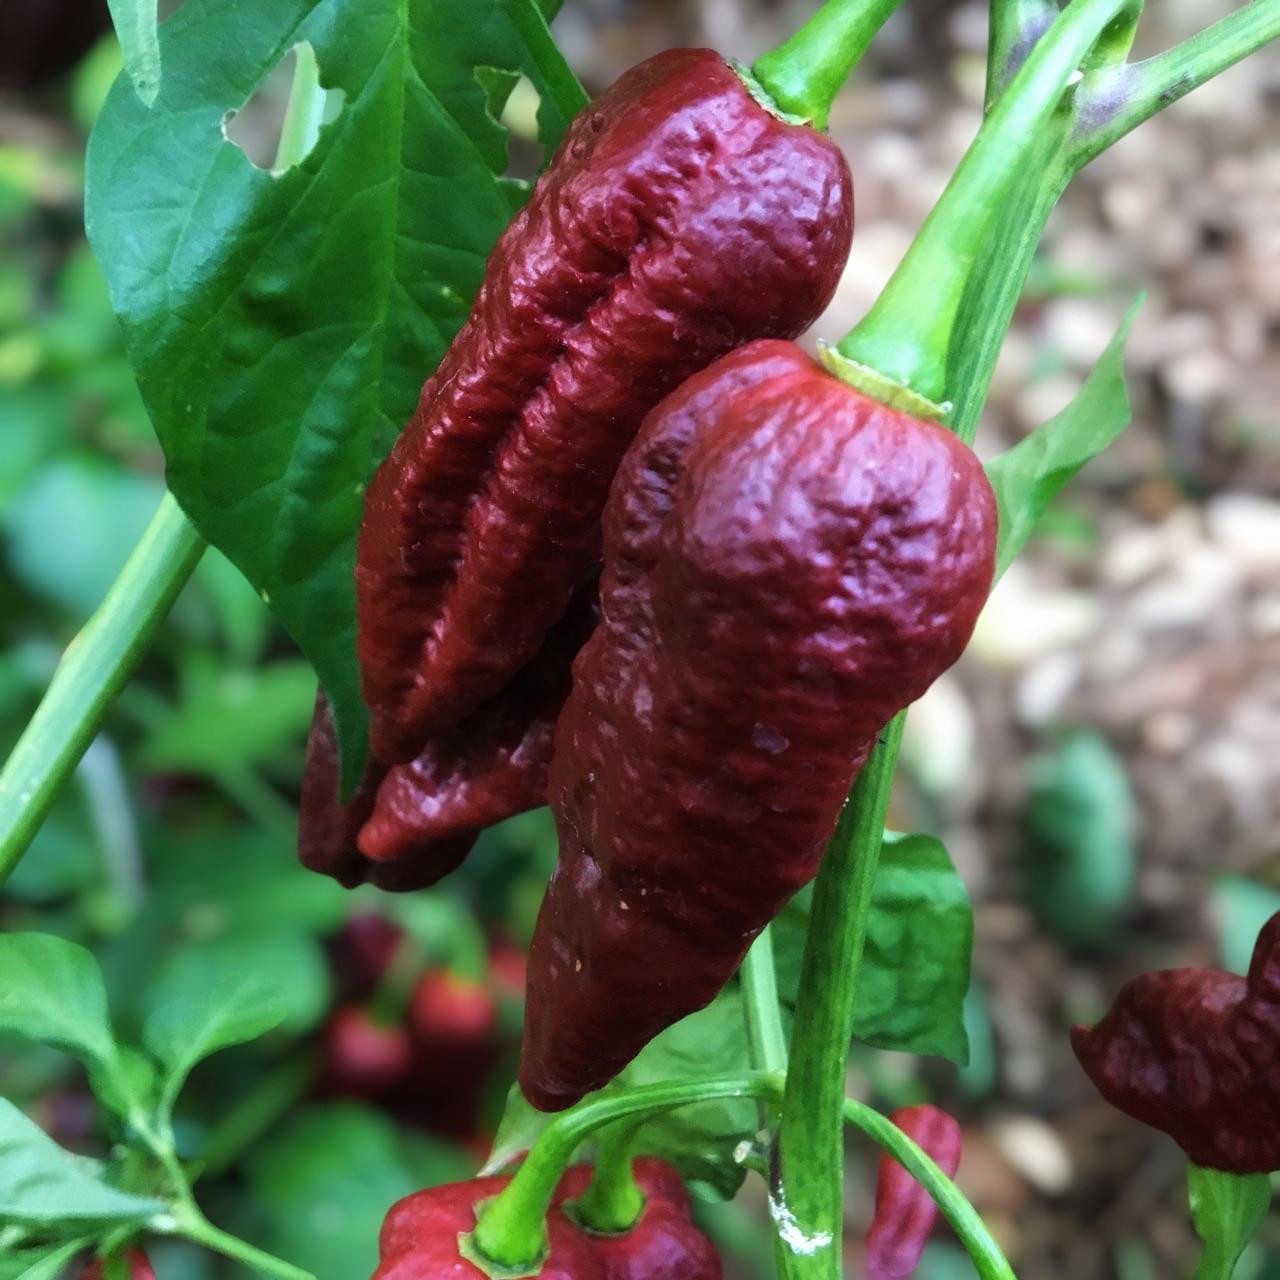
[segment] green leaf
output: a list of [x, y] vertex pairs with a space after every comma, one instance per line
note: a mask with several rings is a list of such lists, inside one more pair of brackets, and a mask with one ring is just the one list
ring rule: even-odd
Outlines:
[[370, 1275], [377, 1265], [377, 1226], [393, 1202], [420, 1189], [470, 1177], [472, 1166], [461, 1151], [399, 1133], [389, 1119], [382, 1114], [353, 1105], [332, 1105], [302, 1113], [258, 1146], [246, 1169], [247, 1199], [261, 1219], [256, 1231], [247, 1224], [242, 1229], [254, 1242], [322, 1278]]
[[157, 29], [158, 17], [156, 4], [148, 0], [108, 0], [108, 5], [124, 57], [125, 69], [142, 104], [149, 108], [155, 103], [161, 83], [161, 57]]
[[80, 1231], [84, 1222], [117, 1223], [142, 1222], [164, 1211], [163, 1202], [124, 1193], [101, 1181], [95, 1163], [78, 1158], [57, 1145], [9, 1101], [0, 1098], [0, 1222], [49, 1226], [71, 1222]]
[[206, 655], [190, 654], [183, 659], [179, 704], [159, 721], [139, 753], [138, 763], [146, 770], [194, 772], [218, 775], [223, 771], [268, 764], [303, 741], [314, 710], [316, 678], [308, 663], [300, 660], [278, 661], [257, 669], [225, 668]]
[[987, 465], [987, 473], [996, 495], [1000, 522], [997, 550], [997, 577], [1002, 574], [1027, 542], [1039, 518], [1056, 495], [1083, 466], [1115, 440], [1131, 421], [1131, 410], [1124, 381], [1123, 360], [1124, 346], [1143, 299], [1138, 297], [1076, 397], [1062, 412]]
[[1270, 1177], [1264, 1174], [1237, 1175], [1188, 1165], [1189, 1196], [1193, 1221], [1197, 1233], [1204, 1244], [1204, 1251], [1194, 1280], [1231, 1280], [1237, 1262], [1268, 1213], [1272, 1196]]
[[1104, 739], [1094, 732], [1073, 732], [1052, 756], [1032, 761], [1029, 770], [1031, 786], [1025, 817], [1027, 848], [1023, 861], [1029, 900], [1040, 919], [1063, 940], [1077, 946], [1097, 945], [1109, 937], [1117, 917], [1131, 900], [1136, 876], [1137, 855], [1132, 835], [1136, 812], [1125, 768]]
[[228, 972], [213, 978], [205, 988], [158, 1007], [147, 1019], [143, 1028], [143, 1043], [167, 1071], [161, 1103], [168, 1111], [195, 1064], [219, 1050], [253, 1040], [278, 1026], [289, 1013], [289, 1005], [277, 984], [253, 975]]
[[[857, 985], [855, 1037], [878, 1048], [943, 1057], [964, 1066], [969, 1053], [964, 1010], [969, 984], [974, 921], [968, 894], [942, 843], [929, 835], [886, 832], [875, 886], [864, 954]], [[786, 1003], [794, 1005], [809, 914], [809, 890], [798, 895], [777, 920], [774, 931], [780, 990]]]
[[117, 1062], [117, 1048], [109, 1021], [106, 994], [98, 964], [90, 952], [76, 944], [54, 936], [32, 933], [0, 935], [0, 1029], [13, 1031], [28, 1038], [66, 1050], [89, 1064], [111, 1066]]
[[329, 1005], [332, 985], [325, 954], [319, 942], [288, 921], [280, 921], [271, 928], [254, 930], [237, 928], [214, 941], [190, 943], [173, 951], [145, 992], [148, 1024], [164, 1006], [186, 1003], [212, 1009], [226, 991], [226, 974], [237, 972], [253, 975], [271, 974], [277, 1002], [273, 1015], [273, 1025], [281, 1023], [290, 1035], [304, 1034], [319, 1024]]
[[[165, 74], [154, 107], [148, 110], [127, 85], [117, 84], [95, 126], [88, 157], [87, 226], [123, 325], [142, 393], [166, 453], [168, 483], [201, 532], [240, 567], [312, 660], [336, 710], [348, 783], [357, 776], [367, 744], [354, 652], [354, 550], [364, 484], [415, 407], [420, 388], [466, 315], [490, 249], [525, 192], [506, 178], [506, 135], [490, 113], [495, 81], [479, 67], [525, 73], [542, 96], [539, 120], [543, 143], [554, 144], [583, 99], [530, 0], [190, 0], [159, 31]], [[256, 169], [222, 133], [226, 113], [240, 109], [290, 48], [304, 40], [315, 49], [323, 87], [343, 93], [343, 108], [300, 164], [278, 175]]]
[[56, 1280], [63, 1274], [66, 1264], [78, 1253], [88, 1248], [94, 1242], [91, 1236], [34, 1248], [17, 1250], [7, 1255], [0, 1255], [0, 1280]]

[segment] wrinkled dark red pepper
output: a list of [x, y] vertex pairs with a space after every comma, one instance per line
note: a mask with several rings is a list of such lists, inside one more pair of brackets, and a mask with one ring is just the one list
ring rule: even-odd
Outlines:
[[830, 375], [792, 344], [766, 341], [744, 347], [688, 381], [651, 414], [617, 476], [604, 517], [603, 619], [574, 666], [574, 688], [558, 723], [549, 789], [560, 835], [560, 858], [541, 911], [531, 953], [521, 1084], [534, 1106], [559, 1110], [608, 1081], [658, 1032], [709, 1002], [724, 985], [759, 931], [816, 872], [850, 785], [886, 722], [956, 660], [968, 639], [992, 581], [996, 527], [995, 500], [978, 459], [947, 430], [876, 403]]
[[[689, 1197], [675, 1171], [659, 1160], [643, 1157], [634, 1162], [635, 1178], [646, 1198], [641, 1220], [628, 1232], [605, 1236], [593, 1234], [574, 1221], [564, 1208], [567, 1201], [582, 1194], [590, 1179], [590, 1168], [571, 1168], [561, 1180], [547, 1224], [551, 1249], [538, 1274], [541, 1280], [722, 1280], [722, 1266], [713, 1246], [691, 1222]], [[380, 1263], [374, 1280], [438, 1280], [442, 1277], [484, 1277], [485, 1272], [459, 1254], [458, 1236], [475, 1228], [475, 1205], [498, 1194], [511, 1179], [505, 1175], [446, 1185], [414, 1194], [391, 1207], [380, 1236]]]
[[1280, 912], [1269, 921], [1258, 938], [1247, 978], [1216, 970], [1187, 968], [1144, 974], [1122, 988], [1110, 1011], [1096, 1027], [1076, 1026], [1071, 1037], [1076, 1056], [1097, 1088], [1112, 1105], [1134, 1118], [1171, 1136], [1196, 1165], [1241, 1174], [1280, 1170]]
[[789, 124], [761, 106], [726, 62], [709, 49], [666, 51], [629, 71], [576, 120], [528, 203], [500, 239], [469, 319], [423, 390], [420, 407], [369, 486], [357, 560], [358, 647], [374, 757], [390, 764], [414, 760], [432, 734], [458, 724], [502, 690], [533, 655], [599, 557], [599, 517], [612, 478], [645, 413], [686, 377], [748, 339], [802, 333], [823, 310], [841, 274], [852, 235], [852, 185], [847, 165], [836, 145], [807, 126]]
[[[914, 1273], [940, 1212], [932, 1197], [893, 1156], [883, 1153], [879, 1163], [874, 1215], [866, 1237], [866, 1280], [903, 1280]], [[927, 1104], [895, 1110], [888, 1118], [930, 1156], [949, 1178], [955, 1175], [961, 1159], [961, 1130], [957, 1121], [942, 1110]]]
[[482, 830], [510, 816], [544, 804], [554, 722], [569, 689], [571, 662], [599, 616], [595, 587], [588, 582], [547, 637], [540, 654], [516, 675], [509, 687], [456, 727], [433, 735], [412, 763], [386, 768], [371, 762], [353, 799], [345, 805], [338, 800], [339, 759], [336, 735], [326, 698], [319, 696], [309, 739], [300, 806], [299, 855], [305, 866], [332, 876], [350, 888], [365, 881], [390, 891], [414, 890], [434, 883], [461, 864]]

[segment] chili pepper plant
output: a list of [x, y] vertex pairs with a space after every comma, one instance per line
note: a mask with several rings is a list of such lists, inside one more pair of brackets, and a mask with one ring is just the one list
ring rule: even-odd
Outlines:
[[[1128, 425], [1122, 363], [1131, 310], [1075, 402], [1008, 452], [981, 461], [971, 448], [993, 369], [1047, 219], [1074, 175], [1175, 100], [1280, 35], [1280, 0], [1253, 0], [1163, 54], [1131, 61], [1142, 4], [1121, 0], [991, 0], [986, 110], [979, 130], [893, 277], [852, 331], [796, 346], [858, 261], [856, 172], [826, 131], [833, 102], [900, 0], [825, 0], [787, 41], [746, 66], [731, 49], [661, 52], [589, 100], [551, 34], [558, 0], [190, 0], [159, 24], [154, 3], [111, 4], [124, 61], [87, 144], [86, 225], [165, 464], [167, 493], [117, 579], [65, 652], [0, 775], [0, 880], [12, 876], [147, 650], [210, 547], [242, 575], [311, 664], [320, 685], [300, 784], [298, 854], [281, 890], [327, 940], [334, 1006], [301, 1012], [287, 995], [300, 952], [168, 953], [139, 916], [133, 981], [167, 957], [162, 1000], [112, 1016], [120, 982], [80, 945], [47, 931], [0, 935], [0, 1029], [82, 1062], [108, 1140], [99, 1160], [80, 1157], [11, 1102], [0, 1102], [0, 1271], [33, 1280], [85, 1265], [94, 1274], [164, 1275], [163, 1249], [183, 1240], [282, 1280], [338, 1265], [277, 1231], [274, 1253], [227, 1229], [204, 1185], [310, 1098], [357, 1100], [485, 1161], [421, 1163], [350, 1222], [358, 1253], [385, 1280], [455, 1275], [694, 1280], [724, 1274], [718, 1247], [695, 1220], [687, 1185], [730, 1199], [746, 1177], [765, 1183], [773, 1268], [788, 1280], [833, 1280], [844, 1272], [846, 1127], [883, 1153], [865, 1255], [869, 1276], [910, 1276], [940, 1215], [985, 1280], [1015, 1275], [998, 1239], [952, 1180], [962, 1160], [959, 1124], [927, 1105], [883, 1113], [844, 1092], [851, 1043], [963, 1061], [972, 911], [945, 848], [931, 835], [885, 830], [907, 708], [961, 655], [989, 593], [1059, 489]], [[1248, 977], [1191, 969], [1137, 978], [1103, 1021], [1072, 1036], [1082, 1066], [1108, 1101], [1185, 1149], [1202, 1280], [1226, 1279], [1266, 1212], [1280, 1156], [1280, 916], [1263, 930]], [[521, 882], [530, 951], [483, 927], [485, 900], [507, 883], [488, 828], [547, 804], [558, 836]], [[287, 53], [294, 69], [276, 155], [258, 168], [227, 137], [231, 120]], [[233, 751], [212, 775], [274, 838], [293, 831], [293, 796], [244, 772]], [[240, 1107], [200, 1125], [192, 1098], [220, 1062], [253, 1063]], [[543, 163], [528, 179], [509, 172], [508, 132], [520, 102]], [[317, 1036], [304, 1054], [270, 1056], [280, 1026], [310, 1017]], [[325, 1129], [358, 1113], [321, 1110], [298, 1167], [323, 1166]], [[233, 922], [271, 913], [253, 892], [226, 899]], [[175, 859], [219, 861], [218, 843], [193, 838]], [[910, 945], [877, 948], [884, 927]]]

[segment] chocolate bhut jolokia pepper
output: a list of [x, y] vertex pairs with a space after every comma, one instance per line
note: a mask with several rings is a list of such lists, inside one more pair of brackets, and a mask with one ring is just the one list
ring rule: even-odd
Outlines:
[[535, 653], [600, 555], [599, 518], [613, 475], [646, 412], [685, 378], [748, 339], [799, 335], [821, 313], [836, 287], [852, 236], [852, 186], [847, 164], [835, 144], [808, 126], [788, 122], [759, 103], [736, 72], [713, 51], [669, 50], [631, 70], [575, 120], [554, 160], [495, 249], [469, 319], [422, 393], [418, 410], [369, 486], [357, 558], [358, 648], [375, 758], [390, 764], [412, 761], [433, 734], [459, 723], [502, 690]]
[[[591, 1178], [591, 1169], [582, 1165], [568, 1170], [557, 1189], [548, 1221], [549, 1251], [537, 1273], [542, 1280], [722, 1280], [722, 1264], [711, 1243], [692, 1223], [689, 1197], [676, 1171], [660, 1160], [644, 1156], [634, 1163], [634, 1176], [646, 1202], [639, 1221], [628, 1231], [608, 1235], [594, 1234], [575, 1222], [569, 1202], [584, 1192]], [[393, 1206], [383, 1225], [380, 1240], [381, 1261], [374, 1280], [437, 1280], [441, 1277], [484, 1277], [486, 1271], [460, 1253], [459, 1238], [475, 1227], [476, 1206], [497, 1195], [511, 1180], [507, 1175], [451, 1184], [416, 1193]]]
[[883, 406], [830, 375], [791, 343], [765, 341], [746, 346], [689, 380], [650, 415], [619, 473], [604, 516], [603, 619], [574, 666], [574, 687], [557, 727], [549, 791], [560, 835], [560, 858], [541, 911], [531, 953], [521, 1084], [535, 1107], [559, 1110], [608, 1081], [659, 1031], [709, 1002], [727, 981], [759, 931], [815, 873], [849, 788], [885, 724], [957, 659], [967, 641], [992, 581], [996, 525], [994, 497], [977, 457], [945, 429]]
[[594, 582], [580, 589], [568, 612], [549, 633], [540, 652], [501, 693], [459, 725], [432, 736], [414, 761], [388, 769], [371, 762], [353, 799], [344, 805], [338, 800], [339, 752], [326, 699], [318, 698], [309, 741], [300, 808], [299, 852], [304, 865], [333, 876], [349, 887], [366, 881], [388, 890], [413, 890], [431, 885], [460, 865], [482, 830], [510, 816], [544, 804], [555, 719], [569, 691], [571, 662], [599, 616]]
[[1260, 933], [1247, 978], [1216, 970], [1187, 968], [1144, 974], [1123, 987], [1109, 1012], [1095, 1028], [1077, 1026], [1072, 1032], [1072, 1047], [1090, 1079], [1109, 1102], [1134, 1118], [1170, 1135], [1196, 1165], [1238, 1174], [1280, 1171], [1280, 917], [1277, 913]]
[[[866, 1280], [905, 1280], [914, 1273], [939, 1214], [939, 1208], [927, 1192], [897, 1160], [887, 1153], [880, 1157], [873, 1219], [866, 1237]], [[895, 1110], [888, 1118], [929, 1155], [949, 1178], [957, 1172], [961, 1156], [961, 1131], [958, 1122], [944, 1111], [927, 1104]]]

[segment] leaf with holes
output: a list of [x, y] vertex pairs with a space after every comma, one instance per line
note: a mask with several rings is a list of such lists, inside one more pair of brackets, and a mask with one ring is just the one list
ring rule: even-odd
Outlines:
[[[464, 319], [492, 245], [523, 198], [524, 188], [506, 178], [507, 136], [495, 117], [519, 73], [540, 93], [538, 124], [542, 143], [554, 144], [585, 98], [554, 46], [535, 0], [190, 0], [159, 29], [164, 75], [154, 106], [146, 109], [126, 80], [116, 84], [95, 127], [88, 158], [86, 223], [124, 329], [139, 384], [166, 454], [169, 486], [202, 533], [243, 570], [311, 659], [336, 709], [348, 783], [363, 764], [365, 723], [354, 652], [354, 552], [364, 484], [413, 410], [420, 389]], [[299, 164], [278, 173], [257, 168], [223, 134], [228, 115], [244, 105], [290, 51], [301, 46], [318, 61], [320, 83], [340, 108]]]

